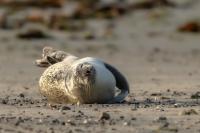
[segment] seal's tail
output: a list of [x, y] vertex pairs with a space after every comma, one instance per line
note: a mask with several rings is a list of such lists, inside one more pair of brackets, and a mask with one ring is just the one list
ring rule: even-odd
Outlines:
[[111, 102], [112, 103], [119, 103], [123, 102], [123, 101], [125, 98], [129, 93], [129, 87], [128, 83], [126, 79], [117, 69], [110, 65], [106, 63], [104, 63], [105, 67], [114, 75], [116, 82], [116, 86], [119, 90], [120, 89], [121, 92], [116, 96], [115, 97]]

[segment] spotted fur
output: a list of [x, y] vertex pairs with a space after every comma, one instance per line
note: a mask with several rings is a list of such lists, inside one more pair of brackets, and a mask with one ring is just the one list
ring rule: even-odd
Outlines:
[[[54, 51], [53, 55], [57, 55], [58, 58], [56, 59], [55, 56], [50, 56], [53, 54], [50, 52], [44, 56], [43, 56], [48, 62], [52, 62], [48, 60], [55, 60], [59, 61], [52, 64], [49, 64], [48, 68], [44, 72], [40, 78], [39, 84], [40, 88], [40, 92], [45, 96], [46, 96], [49, 101], [55, 103], [112, 103], [121, 102], [129, 91], [128, 84], [125, 78], [114, 68], [98, 59], [90, 57], [79, 59], [79, 58], [69, 54], [64, 54], [65, 58], [62, 56], [58, 56], [59, 54]], [[119, 85], [122, 94], [115, 98], [115, 90]], [[63, 52], [58, 51], [62, 54]]]

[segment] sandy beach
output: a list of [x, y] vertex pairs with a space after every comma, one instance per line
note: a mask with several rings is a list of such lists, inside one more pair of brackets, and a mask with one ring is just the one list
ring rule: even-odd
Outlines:
[[[177, 27], [191, 20], [199, 20], [200, 5], [200, 1], [197, 0], [196, 3], [187, 8], [157, 8], [149, 10], [139, 10], [128, 13], [113, 20], [95, 19], [90, 19], [86, 21], [88, 28], [87, 32], [95, 33], [94, 37], [86, 37], [85, 32], [69, 32], [53, 30], [44, 30], [52, 37], [40, 39], [24, 39], [17, 37], [21, 29], [7, 30], [0, 30], [0, 115], [0, 132], [5, 133], [37, 133], [76, 133], [80, 132], [88, 133], [93, 132], [98, 133], [107, 132], [111, 133], [122, 132], [126, 133], [130, 132], [139, 133], [166, 133], [170, 132], [189, 133], [200, 133], [200, 80], [199, 76], [200, 72], [200, 33], [185, 33], [177, 31]], [[40, 58], [43, 46], [50, 46], [70, 53], [80, 57], [85, 57], [90, 56], [99, 58], [113, 65], [117, 68], [126, 76], [130, 86], [130, 93], [125, 102], [121, 104], [99, 104], [73, 105], [69, 104], [65, 105], [55, 105], [53, 109], [49, 107], [46, 98], [41, 95], [39, 91], [38, 81], [42, 73], [46, 69], [37, 67], [34, 63], [36, 59]], [[108, 31], [108, 24], [114, 27]], [[104, 114], [108, 115], [104, 119]]]

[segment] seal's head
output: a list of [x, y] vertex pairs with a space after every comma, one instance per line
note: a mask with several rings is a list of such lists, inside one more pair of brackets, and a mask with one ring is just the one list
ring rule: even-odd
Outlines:
[[95, 67], [91, 64], [87, 62], [83, 62], [85, 63], [81, 63], [77, 65], [74, 74], [75, 72], [75, 79], [80, 83], [87, 84], [91, 84], [95, 82], [95, 78], [96, 72]]
[[67, 76], [70, 80], [66, 80], [65, 82], [67, 85], [68, 86], [66, 88], [70, 91], [72, 95], [76, 97], [80, 103], [90, 103], [94, 98], [93, 94], [95, 90], [94, 89], [96, 82], [95, 84], [96, 78], [96, 72], [95, 67], [91, 64], [87, 62], [81, 62], [83, 63], [78, 63], [72, 66], [72, 72], [69, 72]]

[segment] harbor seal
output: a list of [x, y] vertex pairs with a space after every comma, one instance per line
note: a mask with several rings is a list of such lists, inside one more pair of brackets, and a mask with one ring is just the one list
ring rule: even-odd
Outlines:
[[[49, 102], [54, 103], [65, 103], [86, 104], [99, 103], [103, 104], [108, 103], [118, 103], [122, 102], [129, 92], [129, 86], [127, 81], [125, 77], [115, 68], [109, 64], [99, 59], [91, 57], [79, 58], [63, 51], [56, 50], [50, 47], [45, 47], [43, 50], [42, 59], [36, 60], [36, 65], [40, 67], [48, 67], [41, 76], [39, 81], [40, 91], [42, 95], [46, 96]], [[117, 95], [116, 92], [117, 89], [121, 91]]]

